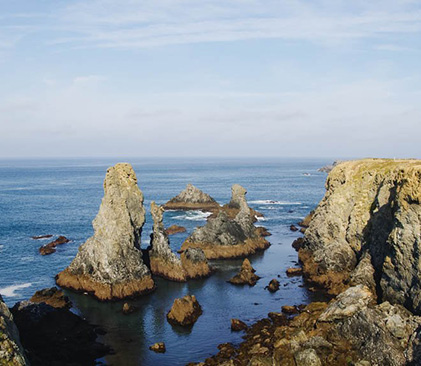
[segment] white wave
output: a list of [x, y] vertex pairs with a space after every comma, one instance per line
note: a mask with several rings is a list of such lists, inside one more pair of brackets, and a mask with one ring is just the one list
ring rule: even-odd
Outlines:
[[4, 245], [0, 244], [0, 249], [1, 251], [4, 247]]
[[199, 221], [206, 221], [207, 217], [208, 217], [212, 214], [210, 212], [194, 211], [189, 211], [185, 213], [185, 214], [177, 216], [172, 217], [172, 219], [182, 220]]
[[254, 201], [250, 201], [248, 202], [252, 204], [269, 205], [300, 205], [303, 203], [299, 202], [291, 202], [285, 201], [267, 200], [256, 200]]
[[257, 220], [260, 221], [267, 221], [270, 219], [263, 217], [257, 217], [256, 215]]
[[273, 210], [280, 209], [279, 207], [267, 206], [262, 206], [257, 208], [259, 209], [257, 210]]
[[32, 283], [23, 283], [25, 284], [14, 285], [5, 287], [0, 289], [0, 294], [6, 297], [15, 297], [19, 295], [16, 292], [21, 289], [31, 287], [32, 285]]
[[23, 262], [30, 262], [34, 261], [35, 258], [34, 257], [26, 256], [25, 257], [21, 257], [20, 260]]

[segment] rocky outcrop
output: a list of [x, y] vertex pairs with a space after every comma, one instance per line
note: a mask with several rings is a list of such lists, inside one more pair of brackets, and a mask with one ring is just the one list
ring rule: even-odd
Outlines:
[[411, 160], [365, 159], [364, 160], [344, 162], [336, 166], [328, 176], [325, 196], [318, 206], [305, 234], [304, 244], [298, 253], [303, 264], [304, 273], [309, 280], [328, 289], [331, 293], [336, 294], [351, 285], [360, 282], [376, 289], [379, 300], [403, 305], [417, 314], [421, 314], [421, 286], [419, 280], [421, 276], [420, 256], [421, 188], [421, 160]]
[[254, 286], [260, 278], [260, 277], [255, 274], [255, 270], [252, 266], [249, 260], [246, 258], [243, 262], [241, 267], [239, 273], [229, 280], [230, 283], [237, 285], [243, 285], [247, 284], [250, 286]]
[[231, 319], [231, 330], [234, 331], [241, 331], [247, 329], [247, 324], [242, 321], [238, 319]]
[[[64, 236], [59, 236], [57, 239], [39, 248], [39, 253], [42, 255], [48, 255], [53, 253], [56, 252], [56, 247], [59, 245], [61, 245], [69, 242], [70, 240]], [[47, 237], [49, 236], [45, 236], [43, 237]]]
[[151, 205], [151, 212], [153, 219], [153, 232], [151, 235], [151, 243], [149, 251], [149, 259], [151, 271], [154, 274], [173, 281], [183, 282], [189, 279], [204, 277], [210, 275], [211, 271], [204, 253], [200, 248], [190, 248], [181, 253], [181, 259], [171, 250], [169, 240], [163, 224], [163, 207], [159, 206], [152, 202]]
[[59, 290], [55, 287], [52, 288], [40, 290], [35, 293], [31, 298], [30, 301], [34, 303], [45, 303], [53, 307], [58, 308], [66, 309], [71, 308], [72, 304], [69, 298], [64, 295], [63, 291]]
[[208, 259], [229, 258], [244, 257], [269, 247], [269, 242], [264, 238], [265, 232], [253, 225], [253, 219], [245, 198], [246, 190], [242, 187], [238, 185], [234, 185], [232, 189], [232, 197], [230, 205], [235, 208], [238, 212], [233, 220], [224, 210], [220, 210], [215, 218], [209, 219], [206, 225], [202, 227], [198, 227], [186, 240], [183, 244], [181, 249], [185, 250], [188, 248], [201, 248]]
[[171, 309], [168, 313], [167, 316], [168, 321], [172, 324], [184, 326], [189, 326], [194, 324], [202, 313], [202, 309], [195, 296], [193, 295], [186, 295], [185, 297], [181, 298], [175, 300]]
[[296, 308], [297, 316], [288, 318], [271, 314], [270, 319], [262, 319], [247, 329], [245, 340], [238, 348], [231, 347], [228, 353], [225, 345], [218, 347], [221, 351], [216, 355], [206, 360], [202, 365], [223, 365], [229, 362], [233, 365], [274, 365], [293, 366], [318, 365], [322, 366], [365, 365], [378, 365], [399, 366], [420, 364], [420, 331], [421, 319], [413, 315], [400, 305], [392, 305], [387, 302], [377, 305], [369, 289], [361, 284], [350, 288], [330, 303], [312, 303], [303, 308]]
[[20, 334], [22, 345], [28, 353], [28, 357], [32, 366], [58, 365], [69, 366], [78, 365], [95, 366], [95, 360], [109, 353], [109, 348], [101, 344], [96, 342], [97, 335], [95, 327], [90, 325], [84, 320], [67, 309], [58, 309], [44, 303], [35, 304], [26, 300], [15, 305], [11, 310]]
[[158, 353], [164, 353], [166, 352], [166, 348], [165, 343], [161, 342], [153, 344], [149, 348], [150, 350], [155, 352]]
[[26, 358], [25, 353], [20, 341], [19, 332], [15, 324], [13, 317], [0, 295], [0, 365], [23, 366], [30, 365]]
[[171, 225], [171, 226], [164, 230], [167, 235], [174, 235], [174, 234], [186, 232], [186, 228], [181, 226], [175, 225]]
[[120, 299], [150, 292], [155, 288], [150, 271], [142, 260], [142, 253], [140, 249], [140, 237], [145, 218], [145, 211], [143, 205], [143, 195], [137, 185], [137, 179], [134, 171], [130, 164], [120, 163], [108, 169], [106, 175], [104, 183], [104, 196], [98, 214], [93, 222], [94, 235], [81, 246], [77, 255], [70, 265], [63, 271], [57, 275], [56, 281], [60, 286], [79, 291], [85, 291], [90, 293], [100, 300]]
[[333, 164], [327, 165], [322, 167], [317, 170], [319, 172], [330, 173], [336, 165], [340, 164], [343, 161], [339, 160], [337, 160], [332, 163]]
[[280, 286], [280, 284], [278, 280], [276, 279], [272, 279], [267, 287], [268, 291], [273, 293], [279, 290]]
[[151, 235], [151, 248], [149, 252], [150, 267], [152, 273], [170, 280], [182, 282], [186, 281], [187, 277], [185, 272], [182, 266], [180, 258], [174, 253], [172, 251], [169, 245], [168, 235], [166, 234], [163, 222], [163, 214], [164, 210], [163, 207], [159, 206], [152, 202], [151, 205], [151, 213], [153, 220], [153, 232]]
[[210, 196], [191, 184], [187, 184], [186, 189], [163, 205], [165, 210], [195, 210], [212, 211], [220, 207], [218, 203]]

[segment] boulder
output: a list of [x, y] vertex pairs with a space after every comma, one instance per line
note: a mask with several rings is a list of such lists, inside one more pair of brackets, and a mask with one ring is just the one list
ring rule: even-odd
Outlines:
[[186, 228], [181, 226], [175, 225], [171, 225], [171, 226], [164, 230], [167, 235], [174, 235], [174, 234], [186, 232]]
[[[48, 255], [53, 253], [56, 252], [56, 247], [59, 245], [61, 245], [69, 242], [70, 240], [64, 236], [59, 236], [57, 239], [39, 248], [39, 253], [42, 255]], [[49, 237], [48, 234], [47, 236], [43, 236], [45, 237]], [[37, 237], [37, 239], [39, 238], [41, 237]]]
[[290, 231], [295, 232], [299, 230], [296, 226], [292, 224], [289, 228], [290, 228]]
[[136, 307], [126, 302], [126, 303], [123, 304], [122, 311], [124, 315], [128, 315], [136, 311], [137, 309]]
[[30, 301], [34, 303], [45, 303], [55, 308], [67, 309], [72, 307], [72, 303], [68, 297], [64, 295], [63, 291], [57, 289], [57, 287], [51, 287], [53, 288], [39, 290], [31, 297]]
[[165, 343], [161, 342], [157, 343], [156, 343], [150, 346], [149, 349], [157, 353], [164, 353], [166, 352], [166, 348]]
[[239, 273], [229, 280], [230, 283], [237, 285], [243, 285], [247, 284], [250, 286], [254, 286], [260, 278], [260, 277], [255, 274], [255, 270], [252, 266], [249, 260], [246, 258], [243, 262], [240, 270]]
[[245, 323], [238, 319], [231, 319], [231, 330], [234, 331], [241, 331], [247, 329], [247, 325]]
[[164, 210], [195, 210], [212, 211], [220, 207], [218, 203], [210, 196], [191, 184], [187, 184], [186, 189], [163, 205]]
[[185, 297], [176, 299], [175, 300], [171, 309], [167, 315], [167, 320], [172, 324], [184, 326], [189, 326], [194, 324], [202, 313], [202, 309], [195, 296], [193, 295], [186, 295]]
[[267, 287], [268, 291], [273, 293], [279, 290], [280, 286], [280, 284], [278, 280], [274, 279], [272, 279]]
[[56, 277], [57, 284], [66, 288], [90, 293], [100, 300], [122, 299], [150, 292], [155, 288], [150, 271], [143, 261], [140, 246], [140, 235], [145, 219], [145, 210], [143, 206], [143, 195], [137, 185], [137, 179], [134, 171], [130, 164], [120, 163], [108, 169], [104, 183], [104, 196], [98, 214], [93, 222], [94, 235], [81, 246], [75, 258], [69, 266]]
[[29, 364], [20, 340], [19, 332], [14, 321], [13, 316], [0, 295], [0, 365], [21, 366], [25, 366]]
[[181, 249], [184, 250], [188, 248], [201, 248], [208, 259], [229, 258], [245, 257], [258, 251], [268, 248], [270, 244], [262, 235], [263, 231], [254, 226], [252, 217], [248, 206], [245, 197], [246, 192], [244, 188], [238, 185], [234, 185], [232, 189], [232, 198], [230, 204], [239, 211], [234, 218], [230, 218], [228, 214], [223, 210], [218, 211], [217, 216], [209, 220], [205, 226], [196, 228], [194, 232], [189, 236], [183, 244]]
[[332, 294], [338, 294], [351, 285], [359, 281], [377, 290], [379, 300], [403, 305], [417, 314], [421, 314], [421, 286], [419, 280], [421, 274], [419, 245], [421, 209], [421, 160], [366, 159], [340, 163], [330, 172], [326, 184], [326, 194], [316, 209], [304, 238], [304, 243], [298, 255], [303, 263], [304, 274], [308, 281], [325, 288]]
[[291, 267], [286, 270], [286, 274], [289, 276], [301, 276], [303, 273], [303, 271], [301, 267]]

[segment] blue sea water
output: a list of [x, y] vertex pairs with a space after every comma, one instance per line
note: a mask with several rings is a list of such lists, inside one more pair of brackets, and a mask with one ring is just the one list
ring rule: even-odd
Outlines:
[[[157, 278], [157, 290], [153, 293], [129, 302], [140, 309], [131, 315], [123, 315], [121, 311], [123, 302], [101, 303], [86, 295], [67, 292], [74, 304], [73, 310], [94, 324], [100, 325], [107, 333], [100, 339], [113, 348], [116, 353], [100, 360], [109, 365], [182, 365], [194, 361], [201, 361], [217, 352], [217, 345], [225, 342], [240, 343], [242, 334], [230, 331], [230, 318], [237, 318], [251, 324], [271, 311], [280, 311], [280, 306], [307, 303], [319, 296], [307, 290], [301, 277], [288, 278], [285, 273], [286, 269], [297, 264], [297, 256], [290, 243], [301, 234], [290, 232], [289, 226], [301, 220], [323, 197], [326, 174], [317, 172], [318, 168], [331, 162], [331, 159], [148, 159], [75, 159], [53, 160], [0, 160], [0, 293], [8, 305], [27, 299], [37, 290], [55, 285], [54, 276], [68, 265], [77, 253], [78, 248], [93, 232], [91, 222], [97, 213], [103, 193], [103, 180], [108, 167], [122, 160], [132, 164], [137, 174], [139, 185], [144, 194], [147, 210], [152, 199], [161, 204], [177, 194], [189, 183], [194, 184], [223, 204], [229, 201], [231, 184], [239, 183], [248, 189], [247, 197], [251, 207], [265, 215], [258, 225], [266, 226], [273, 235], [268, 238], [272, 245], [265, 252], [249, 257], [257, 273], [261, 278], [255, 287], [238, 287], [225, 282], [237, 272], [243, 260], [223, 260], [211, 262], [216, 271], [210, 278], [182, 283], [176, 283]], [[203, 314], [191, 329], [171, 326], [165, 319], [174, 299], [193, 293], [203, 307]], [[170, 236], [172, 249], [179, 249], [183, 241], [195, 227], [206, 224], [206, 215], [200, 212], [181, 212], [171, 211], [165, 213], [164, 220], [166, 227], [176, 223], [187, 228], [187, 233]], [[48, 256], [41, 256], [37, 249], [50, 240], [33, 240], [31, 236], [43, 234], [66, 235], [72, 242], [57, 247], [57, 252]], [[148, 211], [147, 220], [142, 233], [142, 248], [148, 247], [152, 221]], [[147, 348], [155, 342], [166, 342], [166, 354], [156, 354]], [[281, 282], [281, 289], [273, 294], [264, 289], [273, 277]]]

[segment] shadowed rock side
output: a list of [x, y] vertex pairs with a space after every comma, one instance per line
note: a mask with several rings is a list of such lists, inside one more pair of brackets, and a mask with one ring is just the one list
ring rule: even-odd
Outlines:
[[220, 207], [218, 203], [210, 196], [191, 184], [187, 184], [186, 189], [163, 205], [164, 209], [169, 210], [195, 210], [212, 211]]
[[120, 163], [108, 169], [106, 175], [104, 183], [104, 196], [98, 214], [93, 222], [94, 235], [81, 246], [77, 255], [68, 268], [58, 274], [56, 280], [58, 285], [78, 291], [86, 291], [92, 294], [100, 300], [120, 299], [150, 292], [154, 289], [154, 283], [149, 270], [143, 262], [140, 247], [140, 240], [141, 230], [145, 220], [145, 211], [143, 207], [143, 195], [137, 185], [137, 179], [134, 171], [130, 164]]
[[269, 313], [269, 319], [260, 320], [246, 330], [245, 341], [237, 348], [228, 343], [220, 345], [218, 354], [205, 360], [201, 365], [271, 365], [294, 366], [342, 366], [346, 365], [365, 366], [373, 365], [391, 366], [420, 365], [420, 317], [414, 316], [400, 305], [392, 305], [387, 302], [377, 305], [369, 289], [361, 284], [350, 288], [329, 303], [312, 303], [297, 310], [299, 314], [294, 317], [287, 317], [278, 313]]
[[168, 237], [163, 222], [163, 207], [159, 206], [154, 202], [151, 203], [151, 212], [153, 220], [153, 232], [151, 235], [151, 244], [149, 252], [149, 256], [151, 271], [154, 274], [170, 280], [183, 282], [190, 278], [196, 278], [208, 276], [211, 272], [205, 256], [201, 249], [191, 249], [182, 254], [181, 259], [171, 250]]
[[421, 160], [412, 160], [365, 159], [364, 160], [344, 162], [336, 166], [328, 176], [325, 196], [318, 206], [305, 234], [303, 245], [299, 252], [299, 257], [303, 264], [304, 274], [310, 281], [323, 287], [333, 294], [337, 294], [351, 285], [361, 283], [376, 289], [379, 300], [403, 305], [417, 314], [421, 314], [421, 291], [419, 279], [421, 275], [420, 255], [421, 211]]
[[13, 317], [0, 295], [0, 366], [24, 366], [29, 364], [26, 358], [24, 350], [20, 342], [19, 332], [14, 322]]
[[201, 248], [208, 259], [229, 258], [244, 257], [269, 247], [269, 243], [264, 237], [264, 232], [253, 225], [253, 219], [245, 198], [246, 190], [237, 184], [232, 187], [232, 198], [231, 203], [238, 208], [238, 212], [233, 220], [224, 210], [220, 210], [215, 218], [209, 219], [206, 225], [202, 227], [198, 227], [186, 240], [183, 244], [181, 250], [185, 250], [188, 248]]
[[20, 334], [22, 344], [26, 351], [32, 366], [73, 366], [77, 365], [92, 366], [96, 365], [95, 360], [106, 355], [111, 350], [106, 346], [96, 342], [97, 335], [95, 327], [89, 324], [83, 319], [66, 309], [58, 309], [44, 303], [35, 304], [29, 301], [23, 301], [15, 305], [11, 310]]

